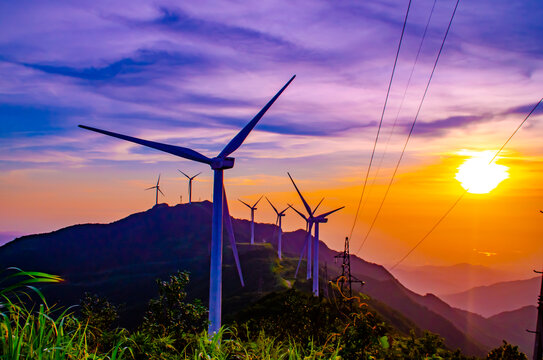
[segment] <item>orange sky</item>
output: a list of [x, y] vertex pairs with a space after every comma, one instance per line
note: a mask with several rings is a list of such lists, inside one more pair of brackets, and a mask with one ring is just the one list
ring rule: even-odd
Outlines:
[[[543, 159], [536, 157], [528, 158], [516, 153], [504, 152], [505, 156], [497, 162], [508, 166], [510, 177], [488, 194], [467, 194], [453, 211], [429, 238], [405, 261], [404, 265], [471, 263], [491, 266], [521, 274], [541, 265], [543, 229], [542, 225], [543, 190], [539, 184], [543, 174]], [[134, 212], [145, 210], [154, 204], [154, 192], [142, 190], [152, 185], [155, 179], [133, 180], [140, 174], [120, 169], [80, 168], [16, 171], [2, 179], [2, 188], [11, 190], [2, 194], [3, 204], [0, 214], [3, 228], [21, 230], [27, 233], [53, 230], [76, 223], [113, 221]], [[369, 260], [390, 266], [400, 259], [430, 228], [464, 191], [454, 178], [457, 168], [465, 157], [453, 154], [445, 154], [423, 165], [410, 167], [398, 176], [373, 230], [364, 247], [358, 254]], [[343, 178], [338, 174], [325, 181], [296, 178], [296, 169], [292, 173], [310, 204], [316, 204], [321, 197], [325, 197], [321, 210], [326, 211], [346, 204], [346, 209], [330, 216], [330, 222], [321, 226], [321, 238], [332, 248], [340, 250], [352, 224], [361, 186], [347, 185], [356, 178]], [[226, 184], [233, 216], [246, 219], [249, 215], [246, 208], [235, 200], [239, 197], [247, 201], [254, 201], [262, 194], [266, 194], [277, 207], [284, 207], [289, 201], [302, 211], [302, 206], [286, 176], [230, 177], [227, 171]], [[368, 186], [365, 199], [353, 237], [351, 251], [356, 253], [373, 217], [386, 186], [385, 181], [379, 180], [372, 186]], [[162, 188], [170, 205], [176, 205], [181, 193], [187, 200], [185, 179], [176, 175], [174, 167], [162, 175]], [[207, 170], [194, 184], [194, 199], [211, 199], [211, 173]], [[256, 214], [256, 220], [260, 222], [273, 222], [275, 218], [268, 204], [262, 201]], [[284, 229], [291, 230], [303, 227], [303, 221], [292, 211], [284, 219]]]

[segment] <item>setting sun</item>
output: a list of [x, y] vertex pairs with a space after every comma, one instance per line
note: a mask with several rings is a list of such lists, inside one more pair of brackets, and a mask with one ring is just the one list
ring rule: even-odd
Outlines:
[[498, 186], [501, 182], [509, 177], [508, 171], [508, 167], [503, 165], [498, 165], [495, 163], [498, 158], [492, 160], [496, 151], [485, 151], [479, 152], [467, 151], [463, 151], [459, 154], [471, 156], [467, 159], [458, 167], [458, 171], [455, 177], [469, 193], [481, 194], [488, 193]]

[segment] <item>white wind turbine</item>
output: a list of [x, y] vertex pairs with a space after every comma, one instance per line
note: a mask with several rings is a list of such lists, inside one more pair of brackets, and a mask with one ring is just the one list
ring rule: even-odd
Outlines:
[[278, 211], [268, 198], [266, 196], [266, 199], [271, 206], [275, 212], [277, 216], [276, 219], [276, 224], [278, 227], [278, 257], [281, 261], [282, 257], [282, 219], [285, 215], [286, 209], [287, 211], [289, 207], [288, 207], [281, 211]]
[[324, 199], [323, 197], [315, 208], [311, 212], [307, 217], [291, 205], [287, 204], [306, 221], [306, 229], [307, 235], [306, 240], [302, 249], [295, 273], [295, 279], [297, 276], [300, 264], [307, 247], [307, 257], [306, 255], [307, 263], [307, 268], [306, 279], [310, 279], [312, 277], [311, 268], [312, 270], [311, 257], [312, 251], [311, 242], [311, 231], [314, 223], [313, 220], [313, 215], [317, 210], [320, 205]]
[[263, 196], [261, 196], [256, 202], [253, 206], [250, 205], [239, 199], [238, 200], [245, 205], [251, 210], [251, 237], [250, 244], [253, 245], [254, 243], [254, 213], [257, 209], [256, 207], [258, 203], [259, 203]]
[[[319, 296], [319, 286], [318, 282], [319, 268], [319, 223], [325, 223], [328, 221], [327, 216], [331, 214], [344, 208], [344, 206], [328, 212], [315, 216], [314, 213], [309, 206], [300, 192], [290, 174], [287, 173], [297, 192], [301, 199], [306, 210], [309, 215], [307, 219], [310, 225], [313, 223], [315, 227], [315, 232], [313, 244], [312, 264], [313, 276], [313, 292], [314, 296]], [[301, 213], [297, 211], [301, 215], [305, 218]]]
[[189, 179], [189, 183], [188, 187], [189, 191], [189, 204], [191, 204], [192, 184], [193, 179], [197, 177], [197, 176], [201, 174], [201, 172], [191, 177], [186, 174], [180, 170], [178, 169], [179, 172], [183, 174], [183, 175]]
[[158, 203], [158, 195], [159, 191], [163, 196], [165, 196], [161, 190], [160, 189], [159, 183], [160, 181], [160, 174], [159, 174], [157, 182], [155, 186], [150, 187], [144, 190], [147, 190], [156, 189], [156, 200], [155, 205], [159, 204]]
[[[213, 201], [212, 229], [211, 252], [210, 279], [209, 312], [209, 334], [217, 333], [221, 326], [222, 298], [222, 275], [223, 221], [226, 220], [228, 233], [233, 234], [223, 183], [223, 170], [233, 168], [235, 159], [228, 156], [240, 147], [251, 131], [266, 112], [294, 79], [295, 74], [243, 129], [229, 142], [219, 155], [213, 158], [209, 158], [192, 149], [145, 140], [86, 126], [78, 125], [82, 128], [118, 138], [162, 151], [187, 159], [207, 164], [214, 170]], [[241, 274], [235, 241], [231, 238], [231, 245], [239, 274]], [[227, 218], [223, 220], [223, 214]]]

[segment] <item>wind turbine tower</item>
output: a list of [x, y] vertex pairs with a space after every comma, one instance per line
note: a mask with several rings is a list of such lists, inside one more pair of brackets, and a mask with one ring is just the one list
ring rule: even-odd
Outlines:
[[298, 214], [306, 221], [306, 229], [307, 235], [306, 240], [302, 249], [298, 263], [295, 273], [295, 279], [297, 276], [302, 257], [307, 247], [307, 270], [306, 279], [310, 279], [312, 277], [311, 268], [312, 268], [311, 263], [311, 231], [314, 223], [312, 214], [313, 215], [320, 205], [324, 199], [323, 197], [315, 208], [310, 213], [307, 217], [291, 205], [289, 203], [289, 207], [291, 208]]
[[296, 185], [294, 181], [289, 173], [287, 173], [296, 190], [302, 201], [306, 210], [310, 216], [309, 217], [314, 224], [315, 228], [314, 233], [312, 257], [313, 283], [313, 292], [314, 296], [319, 296], [319, 282], [318, 284], [319, 276], [319, 224], [324, 223], [328, 221], [327, 217], [331, 214], [340, 210], [344, 208], [344, 206], [328, 212], [315, 216], [299, 190]]
[[238, 200], [245, 205], [251, 210], [251, 223], [250, 227], [251, 231], [251, 237], [250, 244], [253, 245], [254, 243], [254, 213], [257, 209], [256, 207], [258, 203], [259, 203], [263, 196], [261, 196], [256, 202], [253, 206], [250, 205], [239, 199]]
[[188, 192], [189, 190], [189, 204], [193, 203], [191, 202], [192, 186], [192, 182], [197, 176], [201, 174], [201, 172], [191, 177], [186, 174], [180, 170], [178, 169], [179, 172], [183, 174], [183, 175], [189, 179]]
[[159, 191], [163, 196], [165, 196], [161, 190], [160, 189], [159, 183], [160, 181], [160, 174], [159, 174], [157, 182], [155, 186], [150, 187], [144, 190], [147, 190], [156, 189], [156, 196], [155, 207], [158, 203], [158, 195]]
[[266, 199], [271, 206], [275, 212], [277, 216], [276, 221], [276, 225], [278, 225], [278, 257], [281, 261], [282, 257], [282, 217], [286, 216], [285, 215], [286, 210], [287, 211], [289, 207], [288, 207], [281, 211], [278, 211], [268, 198], [266, 196]]
[[[227, 229], [230, 235], [233, 234], [231, 219], [229, 214], [223, 182], [223, 170], [233, 168], [235, 159], [228, 156], [238, 149], [258, 122], [277, 99], [294, 79], [295, 74], [257, 114], [225, 147], [215, 158], [209, 158], [194, 150], [188, 148], [155, 142], [81, 125], [78, 125], [82, 128], [118, 138], [169, 153], [173, 155], [198, 162], [208, 164], [214, 172], [211, 253], [209, 307], [209, 326], [208, 331], [210, 335], [217, 333], [221, 326], [222, 298], [222, 272], [223, 222], [226, 222]], [[235, 240], [230, 236], [230, 242], [242, 284], [243, 284]]]

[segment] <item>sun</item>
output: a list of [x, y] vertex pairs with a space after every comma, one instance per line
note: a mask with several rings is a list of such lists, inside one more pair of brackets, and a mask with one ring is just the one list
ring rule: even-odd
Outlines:
[[458, 154], [471, 156], [467, 159], [459, 166], [455, 178], [460, 182], [462, 187], [470, 193], [479, 194], [488, 193], [498, 186], [501, 182], [509, 177], [508, 167], [503, 165], [498, 165], [495, 163], [498, 158], [492, 160], [496, 152], [491, 150], [478, 152], [463, 150]]

